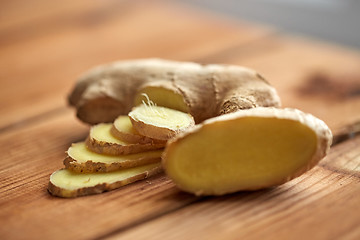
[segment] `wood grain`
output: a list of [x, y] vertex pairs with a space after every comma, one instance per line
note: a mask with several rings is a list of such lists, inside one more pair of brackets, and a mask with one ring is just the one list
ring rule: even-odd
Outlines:
[[[360, 238], [358, 211], [353, 210], [360, 207], [359, 164], [359, 137], [348, 139], [355, 127], [346, 128], [344, 124], [357, 122], [359, 115], [358, 77], [360, 54], [355, 51], [308, 40], [283, 37], [275, 30], [237, 22], [167, 1], [119, 1], [115, 0], [99, 1], [69, 1], [53, 2], [41, 0], [22, 1], [15, 0], [1, 2], [0, 15], [0, 149], [2, 153], [0, 168], [0, 239], [88, 239], [105, 238], [190, 239], [194, 238], [207, 239], [249, 239], [277, 238], [356, 239]], [[278, 89], [285, 106], [297, 107], [321, 117], [334, 129], [345, 128], [343, 142], [331, 149], [331, 154], [320, 165], [301, 177], [277, 188], [254, 192], [244, 192], [217, 198], [201, 198], [179, 191], [166, 176], [160, 175], [104, 194], [72, 199], [63, 199], [50, 196], [46, 189], [50, 174], [63, 166], [64, 153], [71, 143], [84, 140], [89, 128], [75, 119], [73, 110], [66, 107], [66, 97], [76, 79], [81, 73], [98, 64], [121, 59], [159, 57], [177, 60], [190, 60], [205, 63], [228, 63], [245, 65], [257, 69]]]

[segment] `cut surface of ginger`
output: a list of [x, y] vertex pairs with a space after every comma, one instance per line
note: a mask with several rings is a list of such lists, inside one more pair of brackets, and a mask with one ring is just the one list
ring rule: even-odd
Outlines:
[[127, 134], [138, 135], [139, 135], [134, 129], [132, 126], [131, 122], [128, 116], [126, 115], [120, 115], [114, 122], [114, 126], [120, 131]]
[[67, 150], [68, 157], [64, 160], [64, 164], [66, 168], [71, 170], [75, 172], [91, 173], [92, 172], [107, 172], [114, 171], [125, 168], [130, 168], [157, 162], [160, 162], [163, 150], [156, 150], [132, 154], [124, 155], [116, 155], [118, 156], [110, 155], [100, 154], [90, 151], [86, 146], [84, 142], [78, 142], [80, 143], [75, 143]]
[[165, 142], [150, 143], [138, 144], [130, 143], [120, 140], [111, 134], [112, 123], [102, 123], [91, 127], [89, 136], [86, 141], [86, 144], [89, 149], [97, 153], [104, 154], [116, 155], [137, 153], [147, 151], [164, 148]]
[[90, 137], [97, 140], [98, 141], [110, 143], [119, 145], [123, 146], [132, 145], [132, 143], [127, 142], [115, 137], [111, 133], [112, 124], [108, 123], [101, 123], [103, 124], [98, 124], [93, 126], [90, 130]]
[[163, 162], [166, 173], [183, 190], [199, 195], [219, 195], [244, 190], [254, 190], [281, 184], [301, 174], [314, 166], [320, 159], [324, 157], [330, 145], [331, 132], [323, 122], [310, 115], [297, 112], [287, 112], [280, 109], [273, 112], [269, 110], [246, 110], [220, 117], [207, 121], [195, 130], [171, 142], [165, 150]]
[[57, 170], [51, 175], [48, 189], [51, 194], [61, 197], [74, 197], [95, 194], [115, 189], [133, 182], [147, 178], [161, 172], [161, 163], [154, 163], [152, 164], [106, 173], [76, 173], [66, 169]]
[[135, 129], [142, 135], [156, 139], [167, 140], [171, 138], [179, 133], [184, 131], [190, 128], [195, 125], [193, 117], [190, 114], [164, 107], [148, 104], [150, 105], [143, 104], [134, 108], [129, 114], [132, 123]]
[[122, 140], [129, 143], [139, 143], [137, 144], [152, 143], [159, 142], [159, 140], [157, 140], [141, 135], [134, 129], [130, 119], [127, 115], [121, 115], [115, 120], [111, 129], [111, 132], [113, 136], [120, 140]]

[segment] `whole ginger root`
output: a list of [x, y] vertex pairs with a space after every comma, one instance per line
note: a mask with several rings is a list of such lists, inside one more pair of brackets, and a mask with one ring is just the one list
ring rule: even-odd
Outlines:
[[120, 115], [126, 115], [134, 106], [142, 103], [145, 99], [143, 95], [146, 94], [155, 104], [189, 113], [194, 117], [195, 123], [199, 123], [209, 118], [243, 109], [258, 107], [280, 107], [280, 100], [275, 89], [256, 72], [250, 69], [237, 66], [223, 65], [203, 65], [186, 62], [179, 62], [157, 59], [145, 59], [141, 60], [122, 61], [100, 66], [91, 70], [81, 77], [69, 97], [69, 103], [76, 108], [78, 118], [86, 123], [93, 124], [105, 122], [112, 122]]

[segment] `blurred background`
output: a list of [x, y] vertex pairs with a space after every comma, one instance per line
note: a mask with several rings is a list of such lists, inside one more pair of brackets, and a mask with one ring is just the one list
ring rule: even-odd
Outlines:
[[[118, 60], [155, 57], [204, 63], [238, 64], [255, 69], [266, 77], [277, 88], [285, 106], [297, 107], [324, 117], [330, 112], [329, 122], [339, 114], [345, 117], [353, 116], [353, 107], [344, 108], [344, 104], [352, 105], [359, 100], [360, 86], [360, 60], [358, 51], [360, 47], [360, 1], [352, 0], [137, 0], [67, 0], [52, 2], [45, 0], [1, 0], [0, 5], [0, 81], [3, 90], [0, 95], [0, 127], [23, 118], [62, 109], [66, 106], [66, 97], [75, 82], [81, 74], [94, 66]], [[327, 106], [330, 98], [334, 102], [331, 111], [322, 110]], [[12, 105], [6, 104], [11, 99]], [[32, 103], [30, 107], [24, 103]]]
[[293, 34], [297, 34], [317, 38], [339, 44], [360, 48], [360, 1], [356, 0], [186, 0], [178, 2], [185, 2], [198, 7], [207, 9], [230, 16], [263, 24], [275, 25], [279, 30]]

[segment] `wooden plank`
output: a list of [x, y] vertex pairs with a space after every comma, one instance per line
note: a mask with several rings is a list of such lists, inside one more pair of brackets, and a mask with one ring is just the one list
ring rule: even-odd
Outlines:
[[[356, 239], [360, 235], [355, 225], [359, 220], [357, 212], [352, 210], [359, 208], [359, 186], [358, 173], [359, 137], [333, 149], [328, 159], [308, 174], [278, 188], [251, 193], [240, 193], [218, 198], [199, 198], [179, 191], [163, 174], [105, 194], [75, 199], [62, 199], [51, 197], [46, 190], [50, 174], [55, 170], [62, 167], [64, 152], [70, 144], [85, 139], [88, 128], [75, 119], [71, 110], [64, 107], [64, 99], [76, 77], [91, 66], [119, 59], [145, 57], [161, 57], [180, 60], [197, 60], [201, 62], [215, 62], [236, 63], [249, 66], [259, 70], [278, 88], [286, 106], [294, 106], [313, 113], [321, 117], [333, 127], [357, 118], [358, 96], [340, 97], [333, 93], [304, 94], [300, 91], [305, 85], [304, 76], [313, 72], [313, 67], [338, 75], [356, 72], [360, 55], [345, 50], [301, 40], [273, 37], [269, 37], [270, 31], [231, 22], [161, 1], [122, 2], [104, 1], [94, 3], [81, 1], [72, 6], [54, 7], [49, 14], [43, 12], [51, 6], [49, 2], [38, 0], [38, 15], [34, 12], [17, 20], [15, 16], [27, 11], [27, 6], [21, 6], [21, 10], [16, 10], [19, 0], [3, 4], [1, 10], [12, 9], [7, 16], [14, 19], [8, 23], [1, 21], [0, 33], [2, 37], [12, 32], [7, 39], [0, 40], [0, 79], [2, 86], [0, 90], [0, 149], [3, 154], [0, 167], [0, 236], [5, 239], [84, 239], [102, 237], [165, 237], [186, 238], [196, 231], [198, 237], [250, 238], [271, 237], [273, 232], [277, 232], [279, 238], [285, 238], [290, 231], [300, 237], [304, 228], [315, 233], [314, 237], [325, 238], [330, 234]], [[350, 78], [350, 89], [357, 86]], [[26, 34], [20, 32], [28, 27], [32, 28]], [[327, 104], [335, 95], [336, 103]], [[335, 216], [343, 221], [331, 221]], [[287, 219], [292, 223], [289, 229]], [[328, 233], [322, 230], [329, 227]]]
[[277, 89], [282, 101], [284, 107], [291, 107], [298, 108], [304, 111], [309, 112], [322, 119], [335, 131], [343, 127], [345, 125], [360, 121], [360, 112], [356, 110], [360, 108], [360, 52], [353, 49], [347, 49], [325, 43], [303, 38], [287, 37], [278, 35], [254, 42], [245, 47], [234, 48], [216, 55], [202, 60], [208, 62], [218, 61], [226, 63], [243, 65], [257, 70]]
[[[163, 174], [146, 181], [142, 181], [108, 193], [74, 199], [63, 199], [52, 197], [47, 193], [46, 188], [51, 172], [62, 167], [62, 160], [65, 156], [64, 152], [71, 143], [85, 139], [89, 129], [74, 119], [70, 110], [68, 110], [12, 130], [0, 134], [0, 148], [3, 153], [0, 169], [0, 235], [7, 239], [31, 239], [48, 238], [55, 239], [72, 238], [83, 239], [116, 235], [120, 232], [128, 233], [134, 231], [145, 236], [162, 236], [158, 232], [148, 231], [147, 224], [156, 224], [168, 215], [171, 219], [164, 221], [174, 224], [188, 222], [192, 225], [199, 234], [208, 235], [200, 230], [209, 223], [206, 219], [218, 219], [223, 222], [228, 217], [227, 224], [233, 226], [236, 231], [243, 232], [243, 228], [232, 223], [248, 221], [246, 229], [254, 222], [261, 221], [257, 218], [250, 220], [260, 212], [264, 211], [265, 226], [271, 225], [273, 211], [284, 211], [288, 214], [298, 211], [298, 217], [302, 218], [302, 209], [313, 206], [315, 211], [322, 211], [332, 205], [340, 207], [335, 209], [337, 214], [348, 214], [348, 208], [359, 206], [350, 199], [359, 197], [358, 173], [360, 151], [359, 147], [360, 138], [353, 140], [334, 148], [326, 161], [309, 173], [279, 188], [251, 193], [240, 193], [218, 198], [206, 198], [200, 199], [192, 195], [181, 192]], [[220, 217], [228, 211], [243, 218], [237, 219], [231, 214], [224, 219]], [[345, 227], [357, 222], [355, 217], [351, 217]], [[319, 213], [313, 221], [323, 221], [324, 216]], [[184, 232], [175, 228], [174, 233], [187, 236]], [[212, 206], [225, 206], [214, 210]], [[296, 208], [288, 211], [294, 203]], [[144, 232], [136, 226], [145, 227]], [[196, 206], [202, 206], [206, 204], [198, 211]], [[210, 236], [218, 236], [209, 231]], [[247, 209], [255, 209], [249, 213]], [[162, 222], [160, 226], [168, 226]], [[170, 220], [175, 216], [176, 220]], [[154, 229], [159, 229], [156, 225]]]
[[[186, 8], [161, 1], [142, 1], [138, 2], [130, 1], [112, 1], [100, 7], [99, 1], [82, 3], [56, 9], [49, 4], [35, 8], [36, 12], [42, 12], [48, 9], [55, 15], [42, 14], [34, 20], [36, 24], [28, 26], [26, 20], [32, 16], [26, 17], [13, 26], [19, 32], [29, 27], [31, 34], [13, 39], [12, 34], [5, 34], [8, 30], [3, 30], [2, 41], [0, 41], [0, 65], [2, 69], [0, 73], [1, 84], [0, 95], [0, 128], [39, 114], [65, 105], [65, 98], [78, 76], [93, 66], [121, 59], [135, 58], [158, 57], [182, 60], [200, 57], [211, 52], [216, 52], [232, 45], [245, 45], [250, 42], [268, 35], [271, 31], [224, 20], [218, 20], [209, 15], [199, 13]], [[19, 9], [18, 15], [27, 8], [23, 8]], [[16, 18], [16, 13], [12, 13], [12, 18]]]
[[360, 209], [360, 151], [360, 136], [331, 149], [329, 156], [316, 167], [302, 176], [276, 188], [253, 192], [244, 192], [221, 197], [205, 198], [184, 208], [138, 226], [113, 235], [106, 239], [202, 239], [205, 235], [207, 239], [360, 239], [360, 229], [358, 224], [360, 220], [359, 207]]

